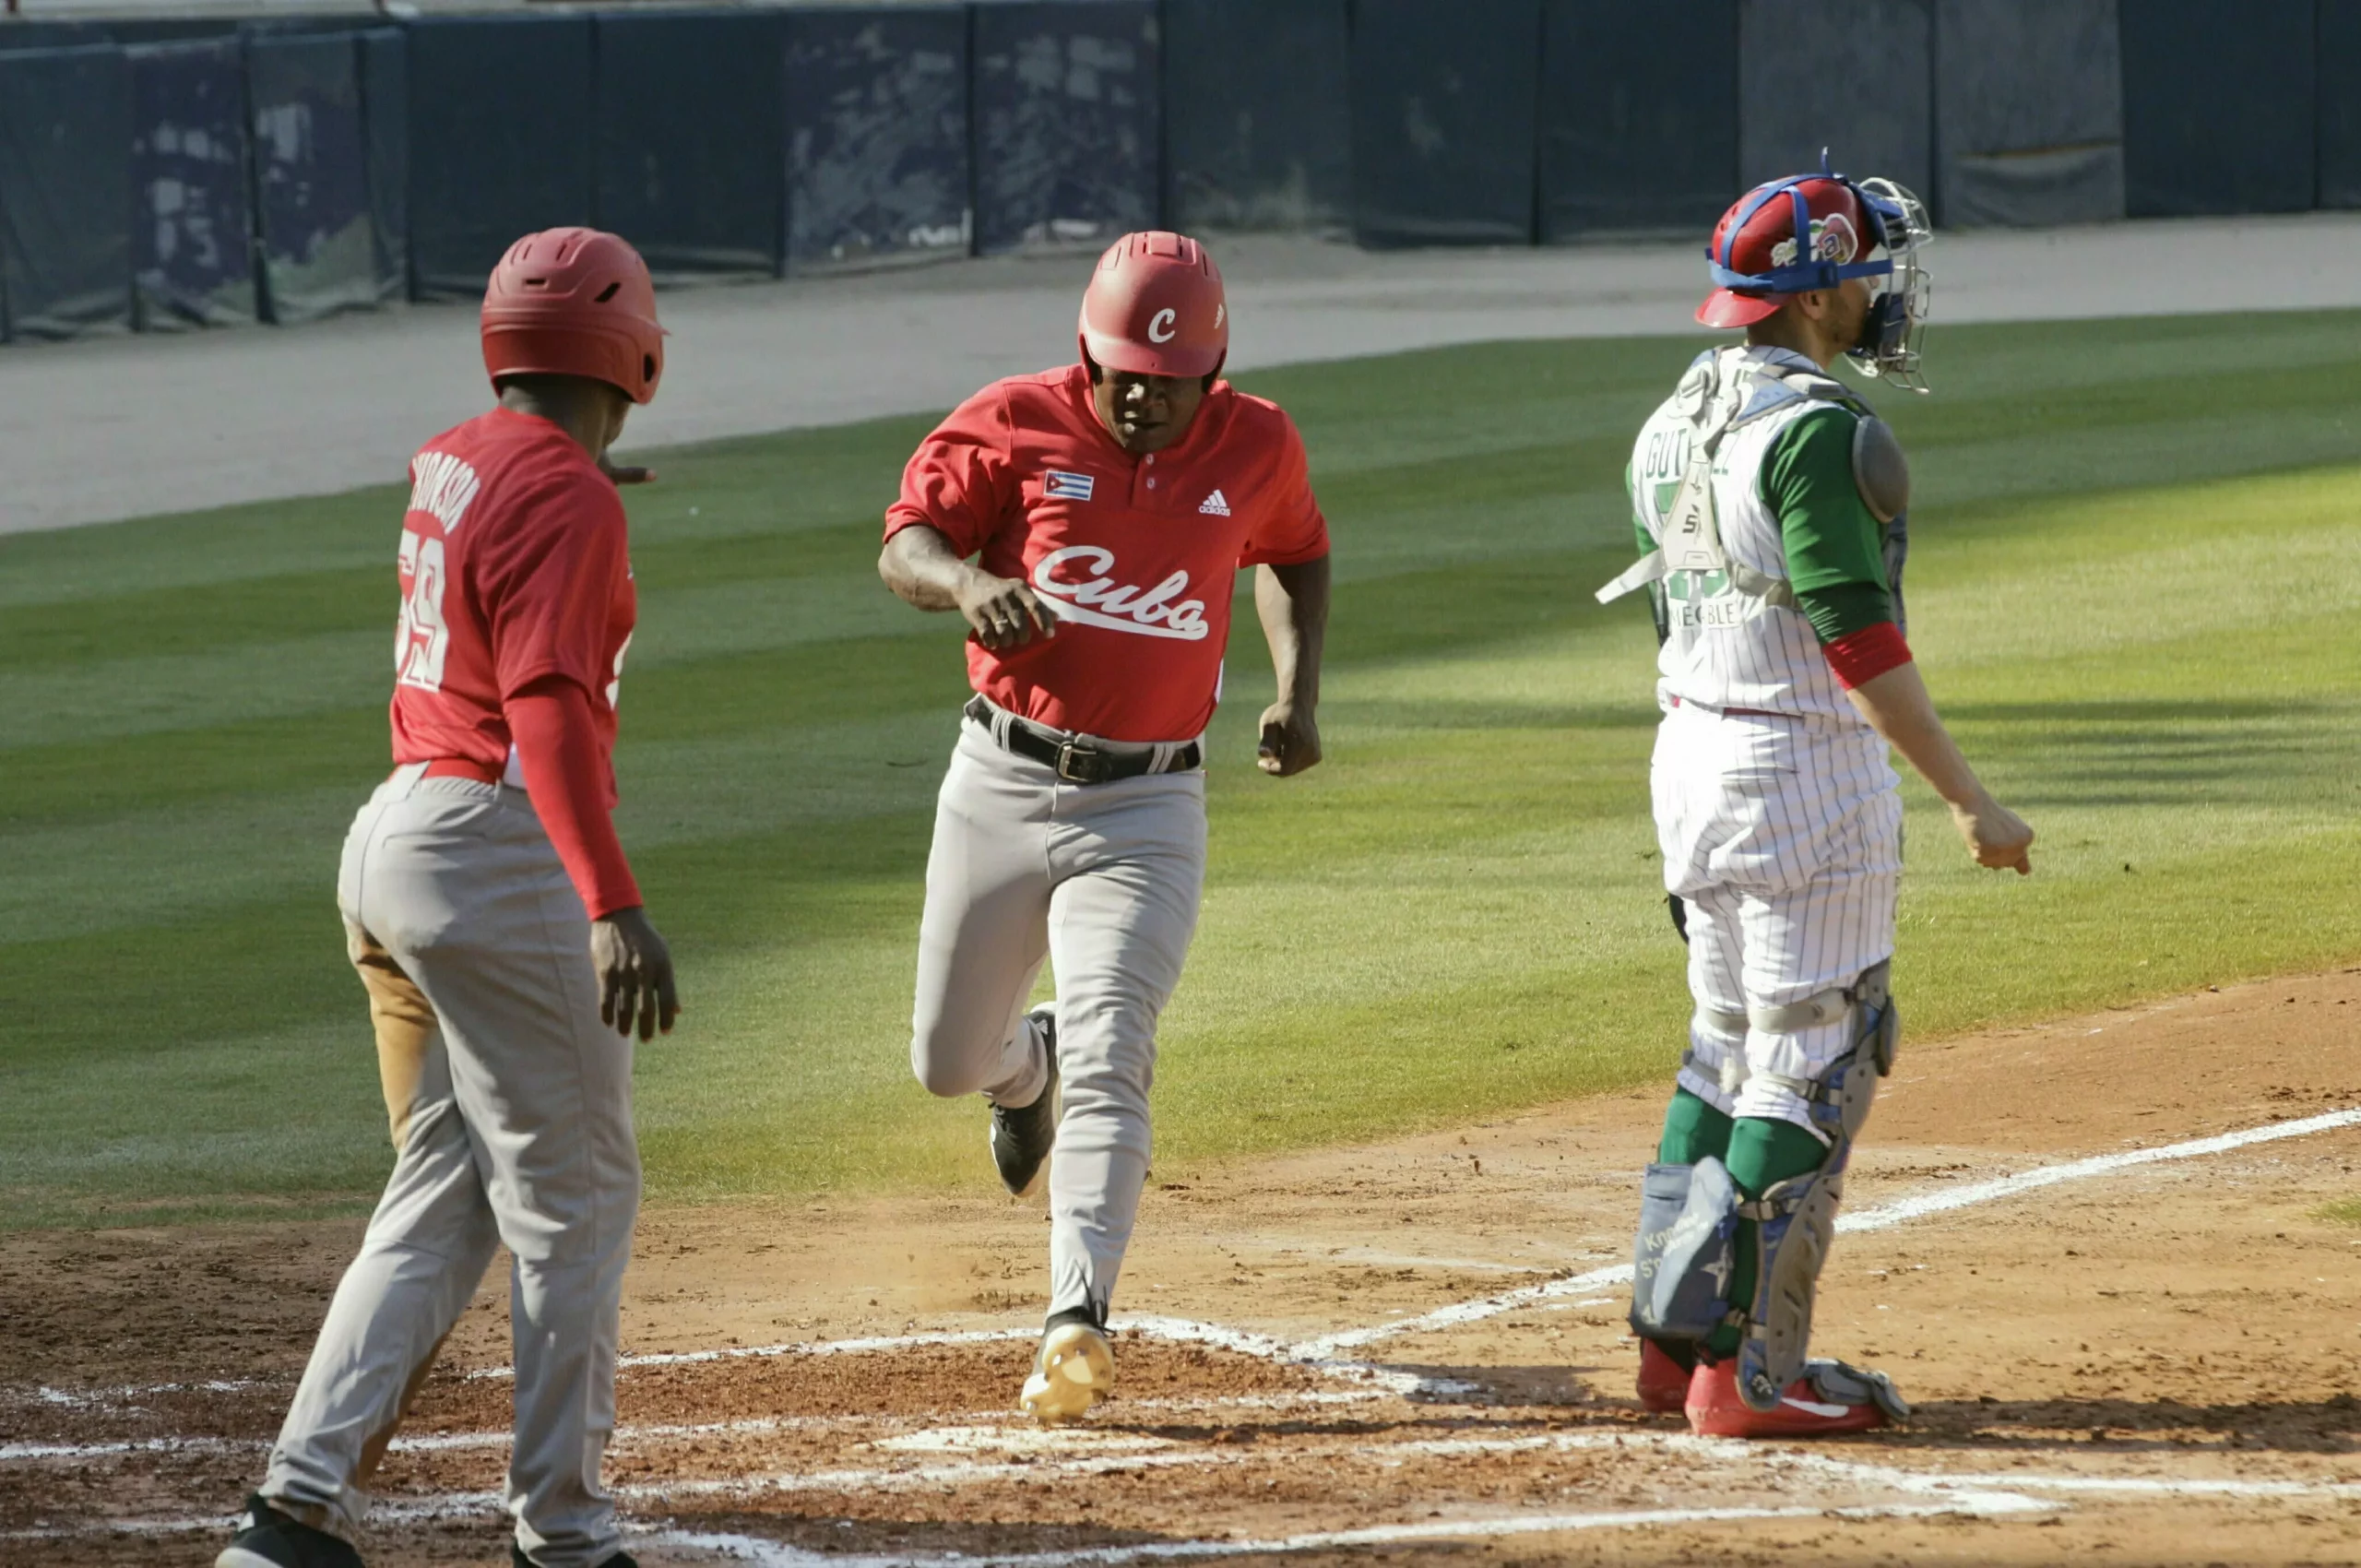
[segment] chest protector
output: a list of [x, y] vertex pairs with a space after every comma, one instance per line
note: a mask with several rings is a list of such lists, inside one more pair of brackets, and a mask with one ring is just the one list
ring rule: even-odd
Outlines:
[[1714, 458], [1728, 435], [1752, 422], [1809, 402], [1839, 405], [1857, 415], [1852, 448], [1854, 477], [1862, 500], [1883, 529], [1885, 564], [1899, 622], [1901, 615], [1901, 571], [1906, 549], [1905, 514], [1911, 488], [1907, 462], [1892, 431], [1843, 383], [1789, 356], [1762, 357], [1741, 350], [1709, 350], [1692, 362], [1670, 399], [1673, 411], [1692, 428], [1689, 459], [1658, 530], [1658, 547], [1598, 590], [1596, 597], [1603, 604], [1679, 572], [1726, 573], [1732, 588], [1768, 605], [1794, 609], [1797, 600], [1788, 581], [1758, 571], [1729, 554], [1721, 538], [1712, 483]]

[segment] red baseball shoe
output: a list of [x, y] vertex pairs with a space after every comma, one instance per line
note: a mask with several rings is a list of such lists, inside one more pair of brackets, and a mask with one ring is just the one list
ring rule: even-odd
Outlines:
[[1643, 1408], [1653, 1413], [1679, 1414], [1684, 1410], [1692, 1375], [1691, 1371], [1655, 1341], [1643, 1338], [1636, 1388], [1637, 1396]]
[[1804, 1373], [1784, 1391], [1776, 1407], [1769, 1411], [1755, 1410], [1742, 1400], [1737, 1385], [1735, 1359], [1715, 1363], [1700, 1362], [1686, 1392], [1685, 1408], [1692, 1431], [1701, 1435], [1744, 1438], [1794, 1438], [1833, 1435], [1873, 1430], [1907, 1417], [1909, 1409], [1882, 1373], [1863, 1372], [1833, 1360], [1809, 1361]]

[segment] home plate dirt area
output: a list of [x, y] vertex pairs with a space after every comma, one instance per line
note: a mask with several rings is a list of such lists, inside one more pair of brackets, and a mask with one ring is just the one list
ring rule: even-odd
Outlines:
[[[1704, 1442], [1635, 1406], [1620, 1265], [1661, 1100], [1652, 1092], [1583, 1101], [1458, 1133], [1203, 1170], [1151, 1190], [1118, 1313], [1119, 1396], [1074, 1427], [1039, 1431], [1014, 1416], [1043, 1261], [1038, 1205], [973, 1199], [853, 1200], [646, 1215], [624, 1312], [626, 1361], [609, 1470], [642, 1563], [1360, 1563], [1383, 1559], [1502, 1563], [2361, 1563], [2361, 1228], [2329, 1212], [2361, 1192], [2361, 970], [2343, 970], [1937, 1044], [1909, 1043], [1869, 1124], [1825, 1289], [1816, 1348], [1889, 1370], [1918, 1410], [1897, 1431], [1810, 1445]], [[357, 1223], [21, 1234], [0, 1244], [0, 1563], [206, 1563], [255, 1476]], [[504, 1274], [495, 1269], [379, 1476], [372, 1563], [505, 1563], [499, 1501], [508, 1403]]]

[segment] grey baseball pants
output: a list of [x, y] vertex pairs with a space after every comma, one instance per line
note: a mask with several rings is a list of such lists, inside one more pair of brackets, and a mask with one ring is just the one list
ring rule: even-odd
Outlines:
[[1044, 957], [1053, 965], [1062, 1110], [1050, 1162], [1051, 1313], [1085, 1308], [1104, 1321], [1129, 1241], [1150, 1158], [1149, 1099], [1157, 1020], [1179, 979], [1199, 910], [1206, 846], [1203, 773], [1190, 770], [1082, 786], [1061, 780], [1051, 767], [1002, 750], [977, 723], [966, 722], [939, 797], [920, 934], [911, 1055], [915, 1075], [931, 1092], [946, 1098], [981, 1091], [997, 1104], [1032, 1104], [1048, 1081], [1044, 1041], [1024, 1015]]
[[621, 1549], [611, 1504], [599, 1477], [611, 1427], [619, 1301], [641, 1182], [630, 1108], [631, 1043], [600, 1022], [587, 912], [523, 792], [462, 778], [423, 778], [415, 766], [397, 770], [359, 814], [345, 845], [338, 892], [351, 954], [369, 991], [397, 1162], [355, 1259], [343, 1277], [270, 1459], [261, 1493], [297, 1518], [350, 1538], [366, 1509], [366, 1487], [405, 1408], [501, 1242], [511, 1249], [516, 1432], [506, 1495], [520, 1548], [541, 1568], [593, 1568]]

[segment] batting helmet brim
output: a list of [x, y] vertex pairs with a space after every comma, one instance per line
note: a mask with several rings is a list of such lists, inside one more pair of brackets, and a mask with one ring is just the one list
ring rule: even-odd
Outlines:
[[1194, 378], [1216, 374], [1226, 361], [1227, 344], [1162, 348], [1136, 343], [1120, 336], [1092, 331], [1086, 323], [1078, 333], [1079, 343], [1089, 360], [1107, 369], [1130, 374], [1181, 378]]

